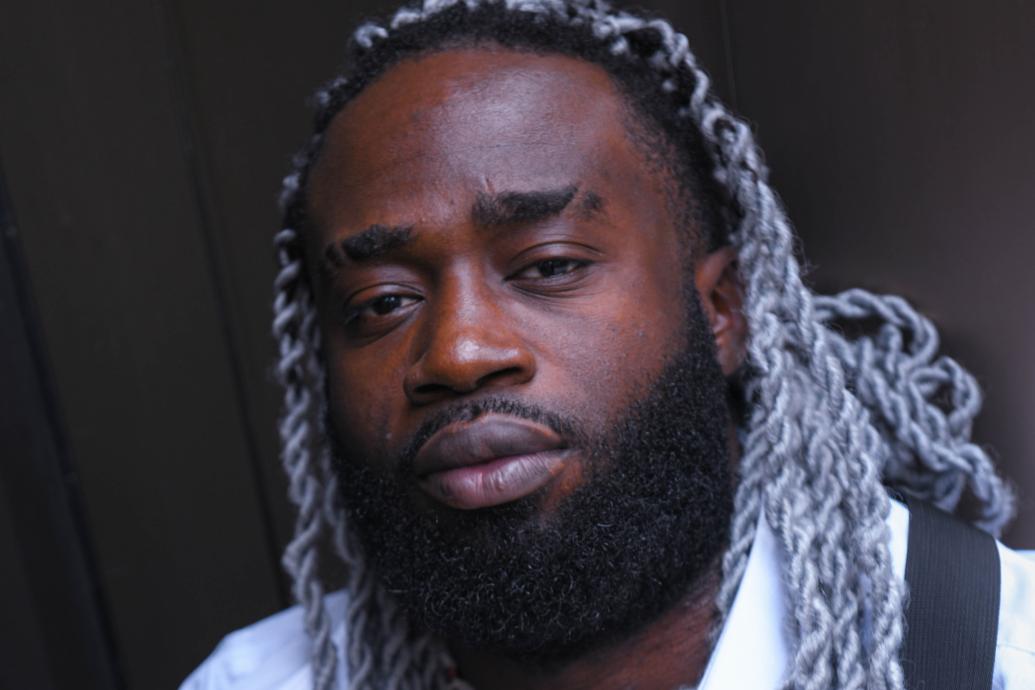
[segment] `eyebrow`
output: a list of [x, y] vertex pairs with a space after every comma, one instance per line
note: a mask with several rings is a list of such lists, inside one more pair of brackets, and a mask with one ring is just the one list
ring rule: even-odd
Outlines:
[[505, 192], [494, 194], [478, 193], [472, 209], [472, 218], [479, 225], [490, 228], [516, 223], [533, 223], [557, 215], [568, 206], [578, 191], [578, 186], [570, 185], [559, 189], [522, 192]]
[[352, 261], [361, 262], [379, 257], [392, 250], [405, 246], [413, 240], [413, 225], [391, 226], [375, 224], [339, 242], [333, 242], [325, 248], [324, 256], [326, 265], [331, 268], [341, 268], [345, 263], [346, 257]]
[[[478, 193], [471, 214], [477, 224], [490, 228], [515, 223], [533, 223], [559, 214], [570, 205], [578, 192], [577, 185], [570, 185], [559, 189], [523, 192], [505, 192], [493, 194]], [[344, 266], [348, 258], [357, 263], [381, 257], [391, 251], [405, 246], [415, 239], [413, 225], [388, 226], [381, 224], [374, 224], [346, 239], [329, 243], [324, 250], [323, 268], [330, 273]], [[587, 191], [579, 196], [575, 209], [584, 219], [604, 212], [605, 201], [593, 191]]]

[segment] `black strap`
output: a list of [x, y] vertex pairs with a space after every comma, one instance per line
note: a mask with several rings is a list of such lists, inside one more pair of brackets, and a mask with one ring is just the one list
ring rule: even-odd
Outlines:
[[905, 616], [906, 631], [902, 652], [902, 664], [908, 690], [987, 690], [991, 689], [997, 636], [1000, 592], [1000, 563], [995, 540], [985, 533], [938, 509], [914, 499], [907, 499], [910, 517], [905, 578], [909, 588], [908, 603]]

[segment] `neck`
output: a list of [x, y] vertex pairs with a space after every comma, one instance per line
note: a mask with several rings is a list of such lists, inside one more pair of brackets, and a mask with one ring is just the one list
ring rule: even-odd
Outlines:
[[719, 568], [717, 562], [687, 596], [645, 627], [623, 639], [587, 653], [558, 667], [545, 668], [517, 662], [500, 653], [450, 645], [459, 666], [460, 675], [475, 688], [482, 690], [672, 690], [681, 686], [696, 684], [705, 669], [710, 653], [713, 627], [716, 623], [715, 598], [719, 583]]

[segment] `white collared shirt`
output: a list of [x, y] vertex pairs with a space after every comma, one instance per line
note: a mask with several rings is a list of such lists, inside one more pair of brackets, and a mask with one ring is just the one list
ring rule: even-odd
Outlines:
[[[765, 519], [760, 520], [741, 585], [697, 690], [775, 690], [781, 687], [792, 657], [793, 639], [785, 624], [786, 608], [781, 575], [782, 553]], [[310, 643], [304, 631], [301, 608], [296, 606], [229, 635], [181, 686], [180, 690], [310, 690], [312, 679], [309, 665]], [[1020, 553], [998, 544], [1001, 567], [1000, 610], [993, 685], [993, 690], [1029, 690], [1035, 687], [1035, 552]], [[905, 507], [894, 501], [888, 521], [892, 537], [890, 548], [894, 571], [899, 578], [904, 580], [909, 514]], [[339, 591], [325, 598], [332, 625], [332, 638], [343, 661], [345, 634], [345, 594]], [[345, 663], [339, 663], [339, 687], [347, 688]]]

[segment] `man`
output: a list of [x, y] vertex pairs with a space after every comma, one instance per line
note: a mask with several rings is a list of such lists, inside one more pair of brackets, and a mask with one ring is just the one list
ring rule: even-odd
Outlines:
[[[801, 284], [790, 232], [747, 128], [714, 99], [683, 38], [661, 20], [648, 20], [592, 2], [470, 0], [401, 9], [385, 26], [366, 24], [355, 33], [350, 71], [320, 91], [316, 133], [284, 185], [285, 229], [279, 233], [275, 317], [286, 406], [280, 432], [299, 523], [284, 558], [301, 606], [236, 633], [185, 683], [184, 688], [777, 688], [903, 688], [913, 657], [903, 659], [907, 510], [889, 498], [888, 486], [952, 510], [968, 490], [981, 527], [995, 533], [1012, 514], [1012, 498], [986, 455], [968, 439], [978, 397], [970, 377], [949, 359], [935, 359], [934, 329], [900, 300], [855, 291], [833, 298], [815, 298]], [[997, 687], [1019, 688], [1035, 681], [1035, 567], [991, 540], [1001, 600], [990, 635]], [[343, 591], [327, 596], [316, 576], [318, 539], [325, 524], [349, 577]]]

